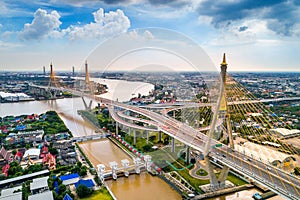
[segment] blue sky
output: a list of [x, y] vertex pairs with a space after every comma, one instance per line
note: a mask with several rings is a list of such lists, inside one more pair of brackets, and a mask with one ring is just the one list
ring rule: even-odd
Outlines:
[[[194, 41], [203, 49], [218, 67], [221, 60], [223, 52], [226, 52], [230, 71], [300, 71], [300, 3], [296, 0], [212, 0], [105, 0], [38, 0], [34, 1], [12, 0], [1, 0], [0, 5], [0, 70], [40, 70], [51, 62], [60, 70], [69, 70], [73, 66], [81, 66], [92, 50], [104, 41], [116, 35], [129, 32], [135, 29], [154, 27], [168, 29], [181, 33]], [[151, 35], [151, 31], [147, 32]]]

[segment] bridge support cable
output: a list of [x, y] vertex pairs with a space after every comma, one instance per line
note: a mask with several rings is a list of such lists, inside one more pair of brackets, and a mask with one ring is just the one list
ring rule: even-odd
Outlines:
[[[260, 113], [262, 111], [266, 112], [267, 111], [269, 112], [261, 102], [259, 102], [255, 104], [251, 102], [250, 102], [246, 104], [245, 105], [241, 110], [251, 113], [252, 112], [258, 112]], [[280, 174], [279, 175], [278, 170], [275, 170], [276, 175], [279, 179], [281, 181], [277, 182], [282, 185], [285, 190], [288, 190], [285, 180], [287, 180], [292, 183], [293, 182], [290, 177], [291, 176], [286, 176], [284, 177], [282, 173]], [[256, 120], [255, 121], [262, 125], [265, 123], [271, 128], [273, 128], [273, 126], [265, 116], [264, 112], [263, 115], [262, 116], [252, 117]], [[245, 88], [241, 85], [239, 83], [235, 82], [234, 87], [235, 94], [245, 94], [245, 92], [246, 88]], [[262, 133], [254, 133], [255, 138], [259, 140], [260, 140], [258, 136], [259, 135], [268, 135], [268, 137], [272, 137], [268, 131], [263, 129]], [[270, 178], [272, 183], [275, 184], [271, 174], [270, 173], [268, 169], [268, 167], [265, 162], [262, 162], [264, 166], [265, 170], [268, 174]], [[297, 195], [300, 195], [299, 191], [293, 183], [292, 185], [294, 190], [296, 191]], [[289, 146], [287, 146], [287, 150], [294, 152]], [[255, 163], [259, 164], [259, 160], [254, 159]], [[252, 95], [252, 98], [255, 98], [252, 94], [248, 92], [247, 95]], [[262, 177], [262, 172], [263, 171], [259, 170], [259, 173]], [[250, 135], [254, 135], [253, 134], [249, 129]], [[235, 105], [240, 107], [242, 106], [240, 105]], [[271, 118], [273, 118], [274, 120], [274, 118], [271, 114]]]
[[210, 151], [212, 138], [216, 127], [216, 124], [218, 116], [218, 112], [220, 107], [221, 101], [223, 94], [224, 88], [223, 84], [221, 84], [220, 93], [215, 110], [213, 116], [212, 122], [210, 128], [208, 132], [208, 139], [206, 145], [205, 143], [205, 148], [203, 153], [205, 157], [206, 156], [207, 156], [209, 152]]

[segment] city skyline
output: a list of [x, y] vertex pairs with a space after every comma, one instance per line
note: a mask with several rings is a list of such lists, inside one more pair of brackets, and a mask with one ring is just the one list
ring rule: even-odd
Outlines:
[[29, 3], [25, 1], [4, 1], [0, 3], [0, 46], [1, 58], [0, 71], [21, 70], [27, 70], [37, 71], [53, 62], [56, 70], [69, 70], [74, 66], [78, 68], [82, 67], [84, 62], [88, 55], [95, 47], [111, 37], [123, 33], [134, 33], [134, 29], [144, 29], [143, 38], [153, 38], [152, 32], [147, 30], [148, 26], [172, 30], [181, 33], [195, 42], [208, 54], [214, 64], [218, 67], [221, 55], [226, 52], [228, 56], [229, 71], [299, 71], [298, 53], [300, 49], [300, 22], [299, 18], [300, 6], [296, 1], [265, 1], [261, 2], [245, 1], [171, 1], [138, 0], [132, 1], [95, 1], [91, 0], [81, 1], [46, 1], [42, 0]]

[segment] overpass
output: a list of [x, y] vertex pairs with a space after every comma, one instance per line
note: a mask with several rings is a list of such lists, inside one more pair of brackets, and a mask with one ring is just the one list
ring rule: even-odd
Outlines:
[[74, 142], [83, 142], [91, 140], [97, 140], [105, 138], [108, 136], [110, 136], [110, 134], [108, 133], [104, 134], [103, 132], [103, 134], [89, 135], [77, 137], [73, 137], [72, 140]]
[[[276, 193], [289, 199], [300, 199], [300, 188], [299, 179], [279, 169], [236, 151], [225, 145], [220, 146], [222, 147], [212, 149], [208, 155], [212, 159], [216, 162], [221, 163], [236, 171], [268, 188]], [[122, 103], [97, 96], [84, 93], [83, 92], [65, 88], [50, 87], [50, 89], [60, 90], [72, 93], [72, 94], [88, 98], [92, 100], [106, 104], [111, 107], [127, 110], [143, 115], [154, 121], [158, 124], [158, 129], [179, 141], [201, 152], [204, 152], [205, 146], [209, 139], [208, 136], [189, 126], [170, 117], [162, 115], [146, 109]], [[211, 146], [214, 146], [219, 142], [211, 138]], [[122, 123], [121, 119], [113, 116], [112, 116], [117, 122]], [[38, 87], [46, 87], [44, 86], [35, 86]]]
[[[184, 106], [185, 108], [198, 107], [208, 106], [212, 106], [212, 103], [199, 103], [188, 101], [177, 101], [173, 103], [167, 103], [151, 104], [139, 106], [140, 107], [144, 108], [157, 109], [166, 109], [175, 107], [179, 107], [177, 108]], [[295, 101], [300, 100], [300, 97], [284, 97], [282, 98], [260, 99], [246, 100], [234, 101], [230, 101], [229, 100], [228, 105], [234, 105], [252, 103], [268, 103], [272, 102], [289, 101]]]

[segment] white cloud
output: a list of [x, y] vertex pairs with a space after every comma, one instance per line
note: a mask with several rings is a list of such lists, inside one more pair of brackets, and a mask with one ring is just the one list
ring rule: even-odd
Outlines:
[[146, 30], [143, 34], [143, 36], [147, 39], [154, 39], [154, 37], [152, 33], [148, 30]]
[[[216, 35], [216, 37], [210, 41], [210, 44], [214, 46], [232, 46], [239, 45], [252, 44], [257, 43], [263, 41], [268, 44], [270, 44], [278, 40], [278, 37], [275, 32], [269, 29], [268, 28], [268, 21], [266, 20], [251, 19], [247, 20], [244, 20], [234, 21], [220, 29], [220, 34]], [[270, 42], [267, 41], [270, 40]]]
[[94, 18], [94, 22], [81, 26], [75, 26], [73, 25], [69, 27], [65, 30], [68, 35], [70, 40], [81, 39], [95, 39], [111, 37], [111, 36], [116, 35], [120, 33], [126, 32], [130, 26], [130, 21], [127, 16], [126, 16], [122, 10], [118, 9], [115, 11], [111, 11], [107, 13], [104, 13], [104, 11], [101, 7], [99, 10], [93, 13]]
[[5, 42], [0, 40], [0, 50], [7, 50], [9, 48], [20, 47], [21, 45], [20, 44]]
[[20, 33], [20, 37], [25, 40], [39, 40], [51, 35], [53, 33], [58, 30], [60, 25], [61, 25], [60, 16], [58, 12], [56, 11], [52, 11], [51, 13], [47, 13], [47, 11], [39, 8], [34, 14], [34, 18], [31, 23], [26, 23], [24, 26], [24, 30]]
[[140, 29], [133, 29], [135, 30], [130, 30], [132, 31], [128, 32], [128, 37], [129, 35], [130, 39], [139, 40], [151, 40], [155, 38], [151, 31], [147, 30], [142, 31], [144, 30], [143, 29], [139, 30]]

